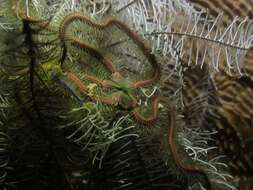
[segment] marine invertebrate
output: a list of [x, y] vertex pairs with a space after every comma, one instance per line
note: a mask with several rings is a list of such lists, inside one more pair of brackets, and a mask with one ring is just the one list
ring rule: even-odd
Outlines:
[[[251, 177], [252, 165], [252, 154], [245, 151], [253, 143], [250, 136], [252, 111], [249, 107], [252, 89], [251, 70], [252, 22], [251, 18], [240, 18], [233, 15], [245, 16], [245, 12], [240, 10], [250, 7], [243, 1], [239, 2], [240, 8], [227, 1], [221, 4], [217, 1], [153, 0], [107, 0], [85, 1], [70, 0], [64, 1], [12, 0], [14, 1], [0, 1], [1, 48], [0, 53], [0, 93], [11, 106], [6, 106], [0, 116], [0, 127], [3, 151], [0, 158], [1, 184], [3, 188], [30, 189], [202, 189], [235, 189], [235, 181], [229, 173]], [[231, 157], [224, 159], [227, 164], [220, 162], [221, 153]], [[105, 179], [102, 186], [97, 186], [101, 176]], [[238, 144], [229, 145], [234, 139]], [[217, 9], [214, 4], [221, 5]], [[230, 11], [226, 7], [234, 7]], [[225, 17], [219, 13], [221, 9]]]
[[[130, 28], [126, 25], [120, 21], [116, 19], [110, 18], [100, 23], [93, 22], [92, 20], [80, 14], [76, 13], [69, 15], [64, 19], [60, 25], [59, 30], [60, 37], [63, 41], [68, 40], [69, 37], [66, 33], [66, 31], [71, 22], [78, 21], [80, 21], [95, 28], [102, 29], [108, 27], [111, 25], [115, 26], [124, 32], [128, 36], [129, 36], [132, 41], [140, 48], [142, 52], [148, 60], [151, 65], [153, 69], [153, 72], [151, 78], [147, 80], [141, 81], [136, 81], [132, 86], [136, 88], [144, 87], [158, 81], [160, 77], [160, 67], [156, 60], [154, 55], [151, 54], [151, 51], [140, 38], [140, 37], [130, 30]], [[81, 49], [86, 50], [87, 49], [90, 53], [94, 53], [96, 57], [100, 58], [102, 57], [101, 63], [105, 64], [105, 65], [112, 73], [113, 74], [118, 71], [116, 71], [116, 70], [110, 62], [96, 50], [81, 42], [77, 40], [73, 39], [70, 38], [71, 44], [77, 46], [79, 46]]]
[[212, 189], [211, 184], [206, 173], [205, 174], [205, 170], [202, 169], [193, 165], [185, 165], [185, 163], [182, 163], [181, 159], [178, 156], [178, 152], [176, 145], [174, 141], [175, 130], [176, 122], [176, 117], [175, 110], [172, 110], [170, 114], [169, 112], [169, 117], [170, 125], [168, 133], [168, 143], [170, 146], [172, 153], [172, 155], [175, 161], [178, 166], [179, 167], [184, 170], [191, 173], [195, 173], [200, 174], [205, 177], [204, 178], [206, 183], [205, 189], [206, 188], [207, 190]]

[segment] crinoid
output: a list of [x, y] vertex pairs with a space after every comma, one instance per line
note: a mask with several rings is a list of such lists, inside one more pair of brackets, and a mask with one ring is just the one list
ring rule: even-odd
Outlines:
[[9, 189], [32, 190], [36, 189], [97, 190], [194, 190], [215, 189], [234, 190], [238, 188], [245, 190], [252, 189], [250, 182], [253, 172], [252, 131], [252, 88], [252, 45], [253, 39], [252, 4], [251, 0], [227, 0], [223, 2], [216, 0], [67, 0], [14, 0], [8, 1], [0, 0], [0, 189]]
[[[233, 76], [226, 74], [223, 69], [223, 72], [215, 73], [214, 78], [217, 90], [217, 97], [219, 102], [217, 110], [215, 111], [220, 119], [215, 121], [213, 125], [219, 132], [216, 137], [218, 141], [217, 145], [220, 147], [220, 151], [224, 153], [228, 156], [227, 160], [228, 164], [231, 169], [233, 174], [238, 176], [241, 180], [242, 189], [252, 188], [252, 184], [249, 182], [252, 178], [253, 162], [252, 151], [248, 148], [252, 143], [251, 137], [247, 136], [252, 133], [252, 95], [253, 91], [252, 84], [253, 84], [252, 77], [252, 47], [247, 49], [245, 59], [242, 60], [244, 67], [241, 72], [246, 73], [240, 76]], [[198, 6], [208, 8], [212, 16], [217, 16], [222, 11], [224, 15], [222, 19], [225, 26], [229, 25], [236, 17], [237, 23], [241, 20], [245, 21], [252, 18], [253, 11], [252, 10], [252, 1], [237, 1], [239, 2], [231, 1], [222, 2], [210, 1], [192, 1]]]

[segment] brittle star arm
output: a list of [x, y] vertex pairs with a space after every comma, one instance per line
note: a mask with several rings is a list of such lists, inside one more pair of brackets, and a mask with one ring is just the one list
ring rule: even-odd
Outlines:
[[130, 101], [126, 103], [124, 103], [123, 98], [123, 92], [108, 96], [89, 95], [89, 91], [86, 85], [84, 85], [80, 79], [74, 74], [70, 72], [67, 72], [65, 73], [68, 80], [76, 86], [79, 90], [81, 92], [87, 95], [93, 100], [91, 101], [99, 102], [103, 104], [110, 105], [117, 105], [121, 106], [124, 110], [132, 110], [137, 104], [137, 100], [133, 97], [131, 97]]
[[[59, 32], [60, 37], [63, 42], [66, 40], [67, 36], [66, 32], [68, 28], [69, 25], [73, 22], [77, 20], [92, 26], [99, 29], [107, 27], [111, 25], [114, 25], [130, 37], [136, 45], [140, 48], [142, 52], [146, 57], [151, 65], [153, 69], [153, 71], [152, 75], [150, 79], [143, 80], [134, 82], [131, 87], [134, 88], [138, 88], [148, 86], [156, 82], [160, 79], [160, 75], [161, 71], [160, 66], [156, 60], [154, 55], [151, 52], [151, 50], [135, 32], [132, 32], [130, 28], [126, 25], [120, 21], [113, 18], [109, 18], [104, 21], [99, 22], [95, 22], [93, 21], [89, 18], [78, 13], [73, 13], [67, 16], [66, 16], [64, 20], [62, 21], [60, 25]], [[87, 46], [79, 40], [72, 38], [73, 42], [80, 47], [86, 48]]]
[[[93, 75], [85, 74], [84, 73], [84, 78], [87, 80], [92, 82], [104, 88], [111, 88], [115, 85], [113, 85], [113, 81], [108, 80], [104, 80], [97, 77]], [[90, 67], [92, 65], [90, 65], [86, 62], [84, 60], [81, 59], [77, 61], [82, 65], [86, 67]], [[121, 77], [122, 77], [118, 71], [116, 71], [116, 72], [112, 74], [112, 78], [115, 77], [115, 76], [120, 78]]]
[[[132, 32], [130, 28], [122, 22], [112, 18], [109, 18], [103, 22], [94, 22], [88, 18], [78, 13], [74, 13], [65, 17], [65, 18], [60, 25], [59, 30], [60, 37], [62, 41], [67, 40], [66, 31], [70, 23], [76, 20], [81, 21], [98, 28], [102, 28], [106, 27], [110, 25], [114, 25], [127, 34], [142, 51], [147, 58], [153, 68], [153, 73], [151, 78], [149, 79], [134, 82], [131, 86], [133, 88], [138, 88], [148, 86], [158, 81], [160, 77], [160, 67], [156, 60], [154, 55], [151, 53], [151, 49], [145, 45], [145, 44], [135, 32]], [[87, 50], [93, 54], [101, 60], [112, 73], [117, 72], [115, 67], [113, 65], [110, 60], [105, 58], [101, 53], [94, 48], [86, 44], [82, 43], [78, 40], [72, 37], [72, 44], [83, 48]], [[47, 30], [52, 32], [56, 32], [57, 30], [51, 26], [50, 26], [48, 21], [43, 21], [35, 18], [29, 17], [22, 11], [17, 7], [13, 9], [19, 17], [32, 23], [36, 23], [39, 26]]]
[[[125, 104], [121, 102], [123, 96], [119, 95], [114, 95], [109, 97], [107, 96], [99, 96], [95, 95], [93, 96], [88, 96], [94, 101], [96, 101], [107, 105], [111, 105], [120, 104], [125, 110], [129, 110], [133, 109], [132, 113], [135, 120], [140, 123], [149, 125], [150, 124], [154, 123], [157, 119], [159, 115], [159, 104], [161, 101], [165, 101], [165, 97], [154, 97], [152, 103], [152, 113], [150, 116], [146, 117], [141, 114], [138, 110], [137, 105], [137, 100], [135, 97], [131, 97], [130, 102], [125, 103]], [[66, 72], [67, 79], [73, 83], [79, 90], [80, 91], [85, 94], [89, 94], [88, 89], [76, 75], [70, 72]]]
[[71, 44], [72, 45], [81, 49], [88, 52], [89, 53], [99, 60], [102, 64], [104, 64], [107, 69], [112, 73], [118, 72], [116, 68], [109, 59], [104, 56], [103, 56], [101, 52], [95, 48], [77, 39], [71, 37], [67, 37]]
[[182, 162], [179, 156], [176, 145], [174, 139], [176, 123], [176, 112], [177, 111], [173, 110], [169, 113], [168, 112], [169, 117], [169, 121], [168, 136], [168, 143], [170, 147], [171, 153], [172, 156], [177, 166], [183, 170], [188, 172], [193, 173], [201, 174], [204, 178], [206, 182], [206, 188], [207, 190], [211, 190], [211, 184], [207, 175], [203, 169], [197, 167], [192, 165], [188, 165]]
[[[41, 28], [45, 29], [52, 32], [56, 32], [58, 31], [49, 25], [51, 23], [48, 21], [40, 20], [36, 18], [30, 16], [28, 17], [25, 13], [25, 12], [16, 7], [14, 10], [18, 16], [19, 17], [22, 19], [37, 25]], [[105, 58], [102, 54], [95, 49], [83, 43], [81, 45], [79, 42], [79, 46], [86, 47], [84, 49], [88, 51], [96, 57], [100, 59], [100, 61], [104, 63], [110, 72], [117, 72], [115, 67], [113, 65], [110, 60]], [[86, 79], [91, 81], [103, 87], [110, 87], [110, 83], [109, 81], [101, 80], [98, 78], [97, 77], [86, 74], [85, 77]], [[78, 41], [73, 40], [73, 45], [74, 45], [78, 46]]]
[[146, 117], [139, 112], [138, 109], [140, 107], [135, 108], [132, 112], [132, 114], [135, 120], [140, 123], [147, 125], [150, 125], [154, 123], [157, 119], [159, 115], [159, 103], [163, 101], [166, 102], [165, 97], [161, 97], [157, 96], [159, 97], [154, 97], [152, 103], [152, 113], [151, 115]]
[[[76, 75], [70, 72], [66, 72], [66, 75], [67, 79], [77, 87], [78, 87], [79, 91], [87, 95], [89, 92], [87, 86], [84, 84], [82, 82]], [[119, 95], [115, 95], [110, 97], [106, 97], [95, 95], [91, 96], [89, 96], [93, 101], [100, 102], [107, 105], [113, 105], [119, 103], [120, 99], [120, 97]]]

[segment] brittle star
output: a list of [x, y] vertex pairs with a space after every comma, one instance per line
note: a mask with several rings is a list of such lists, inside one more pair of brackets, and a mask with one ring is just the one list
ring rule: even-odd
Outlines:
[[[111, 24], [115, 25], [128, 35], [141, 50], [148, 59], [154, 71], [152, 77], [149, 79], [141, 81], [132, 82], [129, 86], [129, 89], [146, 87], [159, 81], [161, 72], [160, 67], [155, 58], [151, 53], [151, 51], [136, 34], [131, 31], [126, 25], [117, 20], [111, 18], [105, 21], [100, 23], [96, 23], [92, 21], [88, 18], [76, 13], [70, 15], [65, 18], [61, 25], [60, 32], [62, 40], [65, 40], [66, 31], [69, 24], [75, 20], [81, 21], [98, 28], [102, 28], [106, 27]], [[177, 166], [186, 171], [193, 173], [198, 173], [204, 176], [207, 183], [207, 189], [211, 189], [211, 185], [209, 180], [205, 172], [200, 168], [192, 166], [189, 166], [179, 160], [178, 155], [175, 144], [173, 138], [175, 122], [175, 112], [170, 113], [170, 125], [169, 129], [168, 142], [170, 146], [173, 158], [176, 162]], [[136, 103], [138, 98], [132, 97], [132, 103], [131, 107], [133, 108], [132, 113], [136, 121], [143, 124], [150, 124], [154, 122], [158, 118], [159, 112], [159, 105], [158, 107], [160, 101], [166, 101], [165, 97], [158, 97], [153, 97], [152, 106], [152, 114], [147, 117], [143, 116], [138, 110], [138, 106]], [[85, 49], [96, 55], [100, 60], [106, 66], [108, 70], [112, 72], [113, 78], [120, 80], [122, 77], [119, 71], [117, 71], [116, 67], [113, 67], [112, 62], [107, 59], [97, 50], [78, 40], [73, 38], [68, 38], [71, 40], [71, 44], [77, 46], [82, 49]], [[100, 99], [102, 103], [107, 103], [111, 104], [121, 100], [121, 96], [115, 97], [108, 101], [105, 97], [95, 97]], [[105, 86], [105, 83], [100, 81], [97, 77], [93, 76], [88, 78], [94, 82], [99, 84], [104, 87], [113, 87], [113, 85], [109, 83], [106, 84], [109, 86]], [[80, 89], [84, 88], [81, 82], [82, 81], [78, 81], [78, 85]], [[125, 89], [118, 86], [119, 90]], [[75, 81], [72, 79], [73, 83]], [[75, 76], [75, 80], [77, 79]]]
[[[159, 102], [163, 101], [166, 102], [166, 97], [154, 96], [152, 102], [152, 114], [147, 117], [143, 116], [138, 110], [140, 107], [137, 103], [138, 98], [129, 93], [129, 89], [131, 90], [149, 86], [159, 81], [160, 77], [161, 70], [159, 65], [156, 60], [154, 55], [151, 54], [151, 50], [147, 47], [143, 41], [123, 23], [115, 19], [110, 18], [103, 22], [98, 23], [92, 21], [88, 18], [77, 13], [73, 13], [65, 17], [61, 24], [59, 31], [60, 38], [64, 44], [67, 39], [72, 43], [70, 44], [76, 46], [81, 49], [85, 50], [96, 57], [106, 68], [111, 74], [114, 81], [106, 80], [102, 80], [95, 76], [85, 74], [84, 78], [95, 83], [104, 88], [115, 88], [119, 90], [121, 94], [110, 96], [105, 97], [96, 95], [89, 97], [94, 101], [100, 102], [109, 105], [113, 105], [117, 103], [121, 105], [125, 110], [131, 110], [131, 112], [137, 122], [148, 125], [155, 122], [159, 115]], [[66, 35], [66, 31], [70, 23], [76, 20], [80, 20], [78, 21], [84, 22], [94, 27], [102, 29], [110, 25], [114, 25], [118, 27], [121, 31], [127, 34], [133, 41], [142, 51], [147, 58], [153, 69], [153, 73], [150, 79], [133, 82], [129, 82], [125, 87], [120, 84], [120, 81], [123, 77], [113, 64], [111, 60], [105, 57], [100, 51], [93, 47], [75, 38]], [[203, 175], [207, 182], [207, 189], [211, 189], [209, 180], [207, 176], [202, 169], [192, 166], [185, 165], [179, 158], [176, 145], [174, 141], [174, 132], [176, 121], [175, 111], [172, 111], [169, 118], [170, 124], [168, 132], [168, 143], [170, 147], [172, 156], [177, 166], [186, 171], [193, 173], [199, 173]], [[67, 79], [73, 83], [82, 93], [88, 94], [88, 88], [78, 76], [71, 72], [65, 72]], [[39, 26], [46, 29], [46, 30], [55, 32], [56, 30], [49, 27], [48, 23], [42, 23], [35, 19], [25, 16], [22, 18], [30, 22], [35, 23]], [[122, 101], [124, 94], [129, 98], [127, 103]]]
[[[119, 90], [122, 94], [115, 95], [108, 97], [96, 96], [90, 97], [94, 100], [102, 103], [111, 105], [117, 103], [126, 110], [130, 110], [135, 119], [139, 122], [145, 124], [150, 124], [154, 122], [157, 118], [159, 114], [159, 102], [166, 99], [163, 97], [154, 97], [152, 103], [152, 114], [147, 117], [143, 116], [138, 110], [139, 106], [137, 102], [138, 102], [138, 98], [134, 96], [131, 92], [137, 89], [149, 86], [159, 81], [161, 71], [160, 66], [156, 60], [155, 56], [151, 52], [151, 50], [136, 33], [132, 32], [130, 28], [120, 21], [113, 18], [109, 18], [102, 22], [95, 22], [88, 18], [78, 13], [74, 13], [65, 17], [61, 23], [59, 28], [59, 32], [60, 38], [66, 49], [65, 41], [69, 41], [71, 45], [79, 48], [87, 52], [97, 59], [101, 63], [105, 66], [105, 67], [111, 74], [111, 80], [102, 80], [95, 76], [85, 74], [84, 77], [86, 80], [91, 81], [95, 83], [104, 88], [111, 88]], [[126, 82], [121, 74], [113, 64], [111, 60], [103, 55], [99, 50], [89, 44], [87, 44], [78, 39], [71, 37], [72, 36], [66, 32], [70, 24], [76, 21], [80, 21], [88, 25], [99, 29], [103, 29], [112, 25], [117, 27], [131, 39], [132, 39], [134, 44], [138, 47], [151, 65], [153, 69], [152, 73], [151, 78], [134, 82], [130, 81]], [[87, 94], [87, 88], [79, 78], [73, 73], [67, 72], [66, 76], [73, 83], [78, 86], [79, 90]], [[128, 98], [125, 103], [123, 100], [123, 96]]]

